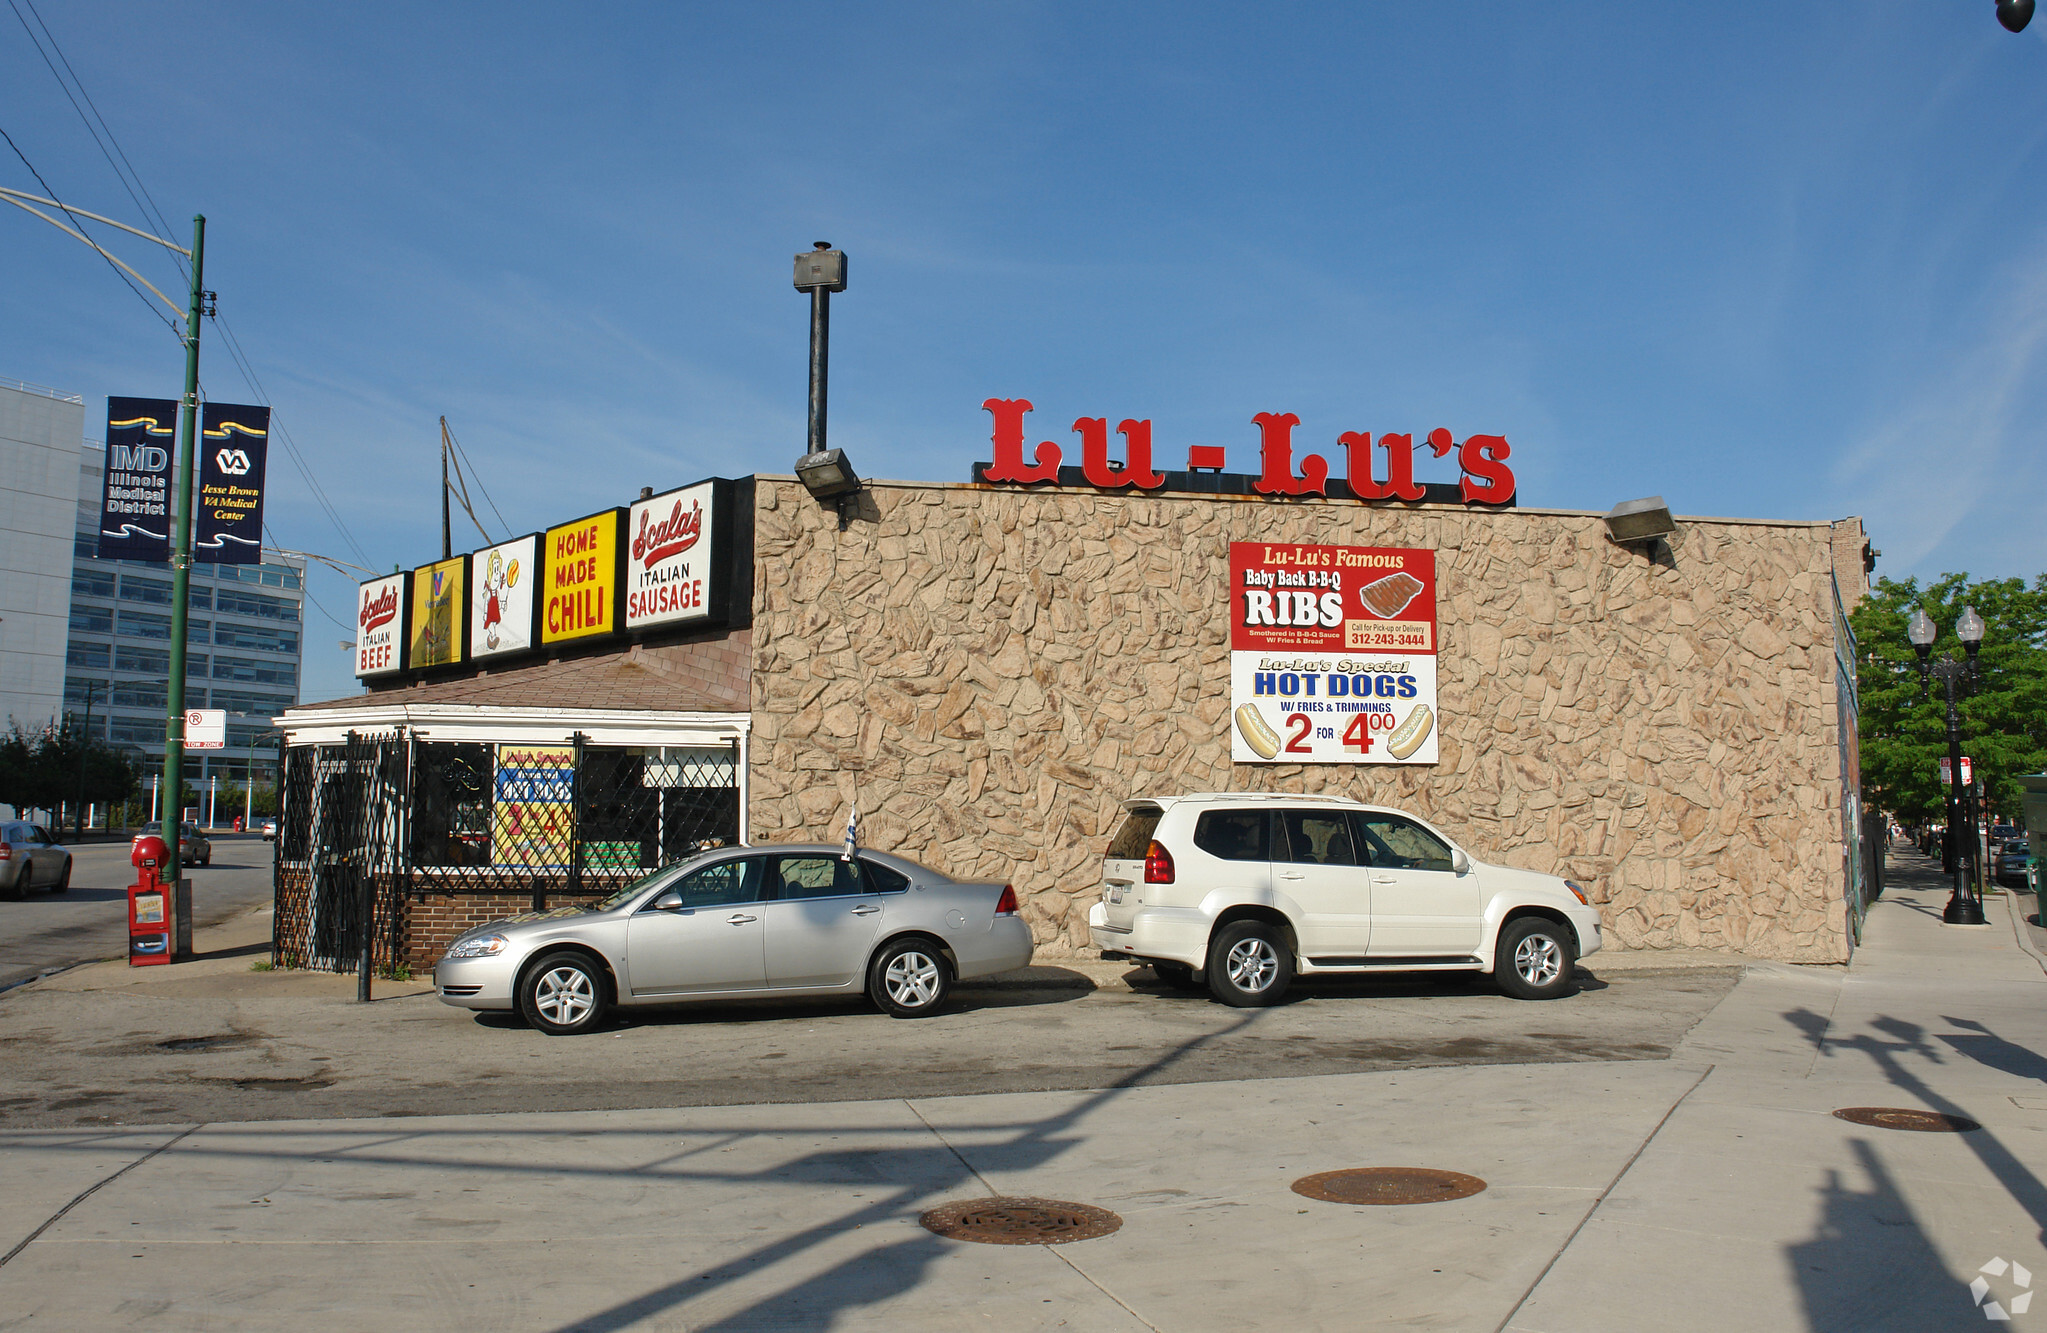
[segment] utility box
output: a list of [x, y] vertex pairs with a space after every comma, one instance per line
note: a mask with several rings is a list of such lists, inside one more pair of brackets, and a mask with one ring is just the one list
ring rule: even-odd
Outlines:
[[821, 249], [795, 255], [794, 287], [801, 291], [820, 289], [830, 292], [843, 292], [846, 288], [846, 257], [843, 252], [835, 249]]

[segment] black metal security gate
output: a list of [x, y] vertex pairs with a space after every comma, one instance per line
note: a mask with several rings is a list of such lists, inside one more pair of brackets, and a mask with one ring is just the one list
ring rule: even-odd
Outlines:
[[399, 833], [403, 823], [407, 749], [402, 734], [366, 736], [350, 733], [344, 744], [293, 748], [285, 756], [276, 871], [274, 953], [278, 965], [333, 971], [358, 970], [367, 950], [390, 961], [398, 958]]
[[411, 807], [402, 863], [413, 893], [530, 893], [536, 910], [554, 893], [577, 895], [609, 891], [705, 846], [736, 842], [740, 831], [736, 747], [611, 747], [590, 745], [578, 734], [566, 742], [528, 745], [415, 741], [412, 750]]
[[409, 901], [515, 893], [539, 910], [555, 895], [586, 902], [700, 849], [739, 840], [738, 746], [593, 746], [580, 733], [564, 741], [527, 744], [429, 741], [401, 730], [379, 736], [350, 733], [343, 744], [293, 746], [284, 752], [275, 894], [275, 960], [281, 965], [343, 972], [406, 961]]

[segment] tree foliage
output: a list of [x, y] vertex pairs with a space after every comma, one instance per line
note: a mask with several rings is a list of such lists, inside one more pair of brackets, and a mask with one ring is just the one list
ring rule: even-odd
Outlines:
[[26, 731], [16, 722], [0, 740], [0, 804], [54, 811], [76, 802], [81, 796], [81, 771], [83, 778], [83, 800], [107, 805], [125, 801], [138, 787], [137, 768], [126, 755], [97, 741], [89, 740], [68, 723]]
[[2020, 811], [2018, 775], [2047, 771], [2047, 574], [2030, 585], [2018, 578], [1970, 582], [1966, 574], [1948, 574], [1921, 589], [1916, 581], [1883, 578], [1849, 617], [1857, 639], [1860, 743], [1865, 808], [1890, 812], [1909, 823], [1941, 823], [1945, 817], [1945, 793], [1939, 781], [1939, 763], [1947, 754], [1945, 692], [1937, 678], [1922, 686], [1906, 626], [1913, 608], [1924, 608], [1938, 628], [1933, 657], [1963, 655], [1954, 628], [1963, 607], [1973, 605], [1986, 624], [1974, 694], [1959, 700], [1961, 747], [1984, 786], [1986, 806], [2008, 820]]

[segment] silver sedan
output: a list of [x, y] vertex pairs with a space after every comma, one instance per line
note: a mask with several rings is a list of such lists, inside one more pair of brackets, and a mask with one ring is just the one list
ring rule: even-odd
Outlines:
[[943, 1005], [952, 982], [1024, 967], [1033, 958], [1033, 940], [1010, 885], [959, 882], [907, 858], [862, 849], [850, 861], [837, 846], [814, 844], [720, 849], [666, 867], [595, 904], [515, 916], [458, 937], [435, 969], [435, 987], [444, 1003], [480, 1010], [516, 1010], [543, 1033], [572, 1034], [596, 1027], [607, 1009], [709, 999], [866, 994], [882, 1011], [903, 1019], [930, 1015]]

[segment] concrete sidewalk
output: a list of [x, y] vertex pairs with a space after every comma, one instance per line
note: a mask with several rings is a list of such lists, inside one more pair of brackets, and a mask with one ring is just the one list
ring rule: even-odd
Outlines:
[[[2046, 1279], [2047, 974], [2019, 945], [2006, 897], [1989, 901], [1993, 930], [1951, 930], [1937, 921], [1946, 890], [1907, 852], [1850, 968], [1757, 965], [1667, 1061], [1487, 1066], [973, 1097], [765, 1106], [0, 1133], [0, 1327], [246, 1328], [313, 1319], [343, 1328], [405, 1322], [450, 1329], [1348, 1329], [1385, 1325], [1485, 1330], [1962, 1328], [1984, 1324], [1968, 1284], [1993, 1257], [2006, 1260], [1985, 1293], [2009, 1311], [2022, 1290], [2011, 1260]], [[935, 1204], [996, 1193], [1093, 1203], [1124, 1219], [1113, 1236], [1056, 1247], [975, 1245], [932, 1236], [915, 1219]], [[1295, 1178], [1338, 1167], [1441, 1167], [1485, 1178], [1486, 1191], [1459, 1201], [1407, 1207], [1336, 1206], [1291, 1193]], [[1929, 1108], [1982, 1122], [1971, 1134], [1866, 1129], [1828, 1114], [1848, 1105]], [[2009, 1326], [2047, 1325], [2047, 1312], [2026, 1311]], [[1264, 1014], [1247, 1010], [1234, 1023], [1255, 1035]]]

